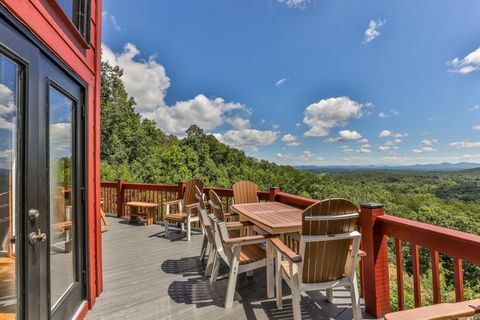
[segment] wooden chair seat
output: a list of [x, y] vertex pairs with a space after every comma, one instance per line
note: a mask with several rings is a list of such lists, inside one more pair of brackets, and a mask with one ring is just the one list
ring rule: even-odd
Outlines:
[[473, 316], [476, 314], [480, 314], [480, 299], [473, 300], [456, 303], [445, 303], [428, 306], [396, 312], [385, 315], [385, 320], [401, 320], [405, 319], [414, 320], [447, 320]]
[[187, 214], [185, 213], [176, 213], [174, 214], [169, 214], [165, 216], [165, 220], [177, 222], [184, 222], [186, 220]]
[[240, 265], [247, 264], [262, 260], [262, 259], [266, 259], [266, 251], [255, 244], [252, 244], [248, 245], [242, 246], [240, 254]]

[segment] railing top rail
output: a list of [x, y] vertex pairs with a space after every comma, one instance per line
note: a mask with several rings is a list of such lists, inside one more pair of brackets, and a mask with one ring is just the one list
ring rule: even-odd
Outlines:
[[475, 264], [480, 265], [480, 236], [433, 225], [410, 220], [389, 215], [384, 215], [377, 218], [381, 225], [381, 230], [383, 234], [393, 237], [397, 239], [419, 245], [428, 249], [440, 252], [449, 256], [463, 259]]

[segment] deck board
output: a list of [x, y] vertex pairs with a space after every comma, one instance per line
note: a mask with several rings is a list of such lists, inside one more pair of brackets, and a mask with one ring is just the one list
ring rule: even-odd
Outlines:
[[[179, 233], [171, 232], [170, 237], [181, 237], [175, 241], [164, 238], [162, 225], [130, 225], [123, 219], [108, 217], [110, 228], [108, 232], [103, 233], [103, 253], [104, 291], [86, 318], [91, 320], [128, 319], [223, 319], [227, 320], [252, 319], [286, 320], [293, 318], [288, 287], [284, 283], [284, 310], [278, 310], [275, 305], [275, 299], [266, 299], [266, 288], [265, 269], [258, 269], [253, 277], [239, 276], [236, 299], [231, 310], [223, 309], [223, 300], [226, 290], [226, 277], [212, 284], [202, 276], [203, 265], [198, 261], [202, 236], [195, 231], [189, 244]], [[324, 292], [310, 292], [302, 296], [302, 309], [303, 319], [352, 319], [349, 295], [345, 290], [334, 290], [334, 304], [325, 303]], [[227, 272], [228, 268], [224, 265], [220, 271]]]

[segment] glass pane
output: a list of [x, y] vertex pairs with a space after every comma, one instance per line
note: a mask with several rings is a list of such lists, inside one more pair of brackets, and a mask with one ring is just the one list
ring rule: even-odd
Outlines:
[[69, 19], [73, 21], [74, 7], [74, 0], [56, 0], [56, 1], [63, 10], [65, 14]]
[[15, 203], [16, 183], [17, 127], [18, 66], [13, 62], [0, 54], [0, 319], [15, 319], [17, 300], [16, 288], [17, 282], [16, 275], [15, 252], [15, 248], [11, 241], [15, 233], [15, 220], [16, 214]]
[[50, 248], [51, 296], [53, 308], [61, 297], [75, 281], [75, 269], [74, 265], [75, 249], [73, 233], [74, 232], [73, 217], [72, 185], [73, 173], [72, 167], [73, 162], [72, 155], [73, 146], [72, 113], [74, 106], [74, 102], [55, 88], [50, 87], [49, 98], [49, 164], [50, 232]]

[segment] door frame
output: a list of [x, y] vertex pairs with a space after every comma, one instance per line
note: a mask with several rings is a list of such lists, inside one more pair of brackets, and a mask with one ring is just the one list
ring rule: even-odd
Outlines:
[[[88, 155], [89, 144], [88, 135], [88, 84], [75, 73], [40, 40], [2, 4], [0, 4], [0, 17], [19, 37], [24, 39], [33, 45], [63, 73], [79, 85], [83, 94], [82, 101], [78, 101], [83, 116], [81, 120], [81, 134], [77, 138], [82, 140], [82, 158], [80, 162], [84, 162], [82, 177], [84, 184], [80, 197], [83, 197], [83, 220], [81, 240], [84, 247], [82, 254], [83, 264], [82, 268], [83, 280], [83, 300], [89, 300], [89, 276], [90, 262], [89, 256], [90, 240], [88, 234], [88, 227], [91, 223], [88, 210], [89, 206], [88, 199], [89, 182], [88, 177], [89, 168]], [[38, 292], [38, 288], [30, 288], [26, 263], [30, 246], [27, 241], [28, 225], [26, 195], [28, 186], [26, 174], [23, 174], [18, 179], [21, 189], [19, 189], [17, 213], [17, 235], [15, 240], [17, 255], [17, 295], [17, 318], [21, 319], [31, 312], [30, 307], [26, 305], [27, 301], [27, 295], [31, 294], [32, 290]], [[0, 52], [19, 64], [23, 70], [21, 74], [23, 81], [19, 95], [18, 122], [22, 126], [18, 130], [21, 134], [19, 145], [19, 161], [18, 169], [25, 173], [27, 158], [26, 141], [29, 134], [27, 126], [27, 118], [34, 107], [29, 105], [28, 95], [35, 89], [28, 86], [31, 79], [38, 79], [38, 70], [29, 67], [33, 63], [39, 64], [39, 59], [26, 60], [15, 53], [17, 51], [6, 45], [0, 45]], [[48, 305], [49, 317], [51, 317], [50, 305]], [[31, 75], [32, 70], [35, 74]]]

